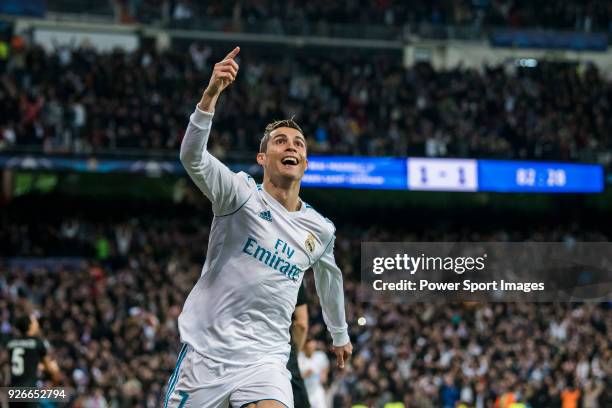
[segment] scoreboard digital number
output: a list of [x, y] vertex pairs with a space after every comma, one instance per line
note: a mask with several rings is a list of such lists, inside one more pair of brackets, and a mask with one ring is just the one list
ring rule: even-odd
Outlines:
[[510, 192], [579, 193], [595, 193], [603, 191], [604, 185], [604, 175], [602, 166], [589, 164], [552, 163], [542, 162], [507, 161], [489, 160], [478, 160], [479, 191]]
[[427, 191], [464, 191], [469, 192], [477, 191], [478, 187], [478, 182], [477, 161], [469, 159], [438, 159], [416, 158], [407, 158], [408, 186], [408, 190]]
[[536, 186], [541, 186], [545, 185], [549, 187], [565, 187], [567, 180], [566, 171], [563, 169], [559, 169], [549, 168], [539, 174], [535, 168], [518, 168], [516, 171], [516, 180], [517, 186], [527, 186], [531, 187]]

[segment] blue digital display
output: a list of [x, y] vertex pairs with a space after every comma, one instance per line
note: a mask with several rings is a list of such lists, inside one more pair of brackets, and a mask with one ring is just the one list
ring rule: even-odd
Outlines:
[[499, 47], [526, 48], [565, 49], [580, 51], [590, 50], [603, 51], [607, 50], [608, 44], [608, 39], [606, 34], [581, 33], [575, 32], [546, 31], [535, 29], [530, 30], [522, 29], [499, 29], [493, 31], [490, 38], [492, 45]]
[[25, 16], [44, 17], [47, 9], [46, 1], [42, 0], [30, 0], [26, 1], [18, 0], [0, 0], [0, 14], [18, 15]]
[[[546, 162], [462, 159], [432, 158], [382, 158], [339, 156], [311, 156], [302, 183], [303, 187], [327, 187], [338, 188], [435, 191], [472, 191], [544, 193], [601, 193], [604, 189], [604, 171], [601, 165]], [[26, 171], [70, 171], [100, 173], [129, 173], [153, 176], [186, 174], [179, 160], [111, 160], [91, 158], [71, 158], [16, 156], [0, 155], [0, 167]], [[233, 163], [228, 166], [234, 171], [244, 171], [256, 177], [261, 176], [261, 167], [255, 163]]]
[[604, 173], [601, 165], [543, 162], [478, 160], [478, 191], [513, 192], [572, 193], [570, 192], [592, 193], [602, 192], [604, 188]]
[[395, 158], [380, 158], [337, 156], [320, 156], [308, 158], [308, 167], [301, 184], [306, 187], [334, 187], [349, 188], [407, 190], [407, 181], [406, 160]]

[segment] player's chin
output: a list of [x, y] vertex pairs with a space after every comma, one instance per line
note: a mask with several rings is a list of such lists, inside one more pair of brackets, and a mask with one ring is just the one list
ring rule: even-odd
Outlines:
[[279, 169], [279, 173], [284, 176], [291, 177], [301, 178], [304, 174], [304, 170], [298, 165], [294, 166], [281, 164]]
[[304, 172], [305, 171], [299, 167], [301, 166], [291, 166], [281, 165], [281, 167], [279, 170], [280, 175], [286, 178], [293, 180], [300, 180], [303, 176]]

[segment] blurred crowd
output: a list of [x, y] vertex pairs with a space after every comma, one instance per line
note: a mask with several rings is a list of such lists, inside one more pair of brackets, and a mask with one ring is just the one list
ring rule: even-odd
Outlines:
[[[523, 158], [604, 161], [612, 145], [608, 130], [612, 127], [612, 88], [610, 80], [593, 65], [541, 63], [533, 68], [518, 67], [513, 64], [487, 67], [477, 70], [459, 67], [448, 71], [436, 71], [427, 63], [404, 68], [399, 54], [340, 51], [333, 55], [299, 52], [264, 56], [254, 51], [243, 51], [239, 58], [241, 69], [236, 82], [225, 92], [217, 109], [211, 140], [211, 150], [219, 157], [252, 155], [257, 149], [265, 124], [274, 119], [294, 116], [306, 133], [311, 153], [361, 155]], [[41, 147], [47, 152], [99, 152], [105, 149], [138, 149], [139, 154], [163, 151], [175, 157], [189, 117], [208, 81], [212, 65], [224, 56], [214, 53], [209, 45], [194, 43], [185, 52], [171, 51], [161, 53], [144, 48], [132, 53], [99, 53], [87, 46], [58, 46], [52, 53], [34, 46], [15, 51], [0, 72], [0, 150], [31, 145]]]
[[[305, 32], [321, 32], [321, 26], [333, 24], [376, 25], [399, 28], [421, 24], [523, 27], [538, 27], [591, 32], [612, 30], [612, 6], [605, 0], [580, 1], [576, 0], [547, 0], [535, 2], [524, 0], [442, 0], [430, 1], [368, 0], [346, 0], [333, 2], [318, 0], [306, 2], [271, 0], [212, 1], [202, 2], [187, 0], [167, 0], [162, 2], [147, 0], [112, 0], [116, 16], [125, 22], [138, 21], [148, 23], [158, 21], [204, 21], [216, 18], [235, 21], [225, 28], [240, 31], [242, 23], [266, 25], [279, 34], [287, 33], [288, 27], [300, 25]], [[56, 6], [51, 2], [52, 9]]]
[[[612, 406], [611, 379], [612, 369], [612, 311], [609, 304], [488, 303], [416, 304], [362, 303], [357, 300], [361, 241], [544, 240], [608, 241], [609, 235], [572, 226], [547, 227], [525, 226], [525, 230], [430, 228], [408, 232], [401, 225], [372, 227], [337, 222], [336, 259], [345, 276], [345, 292], [350, 333], [355, 349], [350, 366], [342, 373], [332, 364], [325, 388], [329, 407], [491, 407], [506, 408], [513, 402], [534, 407], [599, 408]], [[44, 336], [49, 340], [69, 386], [78, 392], [73, 407], [158, 407], [179, 350], [177, 319], [184, 300], [200, 274], [210, 229], [208, 214], [181, 211], [161, 217], [156, 210], [143, 215], [128, 208], [111, 219], [100, 216], [57, 216], [53, 222], [41, 222], [43, 214], [24, 216], [8, 210], [0, 219], [1, 256], [34, 257], [79, 257], [43, 266], [30, 257], [24, 263], [0, 266], [0, 337], [12, 334], [12, 315], [29, 307], [39, 314]], [[310, 294], [310, 334], [333, 363], [329, 338], [324, 325], [311, 274], [304, 277]], [[8, 363], [6, 354], [0, 353], [0, 363]]]

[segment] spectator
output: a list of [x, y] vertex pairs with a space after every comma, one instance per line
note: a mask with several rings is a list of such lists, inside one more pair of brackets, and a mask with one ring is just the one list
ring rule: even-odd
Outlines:
[[570, 381], [566, 388], [562, 391], [561, 396], [562, 404], [562, 408], [577, 408], [580, 400], [581, 394], [580, 390], [574, 386], [573, 380]]
[[304, 350], [299, 353], [298, 362], [308, 395], [309, 401], [312, 408], [325, 408], [329, 406], [326, 401], [325, 395], [325, 391], [323, 387], [327, 382], [327, 378], [329, 366], [329, 361], [327, 356], [323, 352], [316, 350], [317, 345], [315, 339], [308, 339], [304, 346]]
[[443, 408], [455, 408], [456, 404], [460, 399], [460, 394], [459, 390], [455, 384], [453, 377], [450, 373], [444, 376], [444, 382], [440, 390], [440, 394], [441, 404]]

